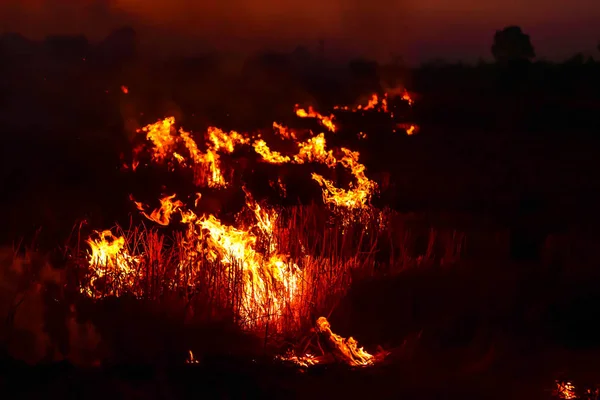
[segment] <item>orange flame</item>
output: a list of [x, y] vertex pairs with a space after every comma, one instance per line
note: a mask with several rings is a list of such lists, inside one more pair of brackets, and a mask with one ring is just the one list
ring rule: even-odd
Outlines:
[[[175, 121], [174, 117], [170, 117], [141, 129], [137, 132], [145, 132], [148, 140], [154, 144], [152, 151], [152, 159], [158, 163], [165, 162], [170, 155], [181, 165], [193, 168], [195, 185], [206, 185], [210, 187], [223, 187], [227, 186], [220, 164], [220, 153], [232, 153], [237, 145], [248, 144], [249, 139], [235, 131], [227, 133], [216, 127], [209, 127], [206, 133], [207, 140], [205, 153], [201, 151], [190, 133], [181, 129], [176, 134], [174, 128]], [[183, 146], [189, 154], [189, 160], [176, 150], [178, 144]]]
[[330, 324], [325, 317], [320, 317], [317, 321], [317, 331], [327, 339], [335, 356], [341, 358], [342, 361], [351, 366], [366, 366], [373, 365], [374, 361], [374, 356], [365, 351], [362, 347], [358, 348], [358, 342], [351, 337], [346, 339], [332, 332]]
[[557, 396], [561, 399], [571, 400], [578, 398], [575, 391], [575, 386], [569, 381], [556, 381], [556, 387], [555, 392]]
[[321, 125], [325, 126], [328, 130], [332, 132], [336, 132], [337, 128], [333, 121], [334, 117], [333, 113], [329, 116], [325, 116], [321, 114], [314, 110], [312, 106], [307, 111], [299, 107], [298, 103], [295, 107], [296, 107], [296, 116], [303, 118], [314, 118], [318, 119]]
[[[235, 297], [237, 316], [242, 327], [255, 330], [266, 323], [277, 332], [285, 328], [283, 316], [298, 315], [302, 298], [300, 283], [307, 281], [303, 267], [290, 260], [290, 256], [281, 250], [280, 236], [274, 234], [280, 227], [278, 212], [255, 202], [247, 191], [246, 209], [252, 213], [252, 221], [233, 226], [225, 224], [214, 215], [197, 215], [173, 194], [160, 198], [160, 207], [153, 209], [132, 199], [138, 209], [147, 219], [164, 226], [171, 224], [175, 215], [180, 215], [180, 222], [188, 229], [181, 234], [183, 247], [175, 263], [181, 271], [189, 265], [190, 277], [198, 276], [204, 261], [214, 262], [228, 276], [236, 276], [235, 282], [229, 282], [228, 292], [237, 293]], [[366, 166], [359, 162], [360, 154], [345, 148], [328, 150], [325, 134], [321, 133], [298, 143], [295, 131], [273, 122], [273, 129], [281, 138], [294, 141], [298, 151], [294, 154], [284, 154], [271, 150], [264, 139], [250, 141], [250, 136], [233, 131], [227, 132], [215, 127], [208, 128], [204, 135], [204, 143], [199, 144], [191, 133], [180, 128], [175, 130], [175, 118], [169, 117], [140, 129], [151, 146], [143, 147], [150, 150], [152, 161], [192, 169], [194, 173], [194, 184], [219, 189], [227, 185], [226, 172], [221, 165], [221, 155], [233, 153], [238, 146], [250, 144], [265, 162], [276, 164], [298, 164], [319, 163], [333, 169], [340, 165], [351, 173], [353, 180], [348, 189], [337, 188], [331, 180], [313, 172], [312, 177], [322, 189], [324, 203], [336, 209], [343, 208], [352, 212], [370, 210], [370, 199], [377, 189], [377, 184], [366, 176]], [[87, 240], [90, 250], [91, 290], [84, 293], [94, 296], [100, 295], [93, 288], [102, 281], [113, 285], [103, 292], [120, 293], [133, 287], [133, 281], [140, 273], [140, 260], [150, 256], [151, 251], [133, 256], [135, 245], [129, 248], [125, 238], [113, 236], [109, 230]], [[318, 324], [320, 332], [328, 334], [339, 344], [342, 353], [351, 355], [354, 365], [368, 365], [371, 355], [358, 348], [353, 338], [343, 339], [331, 332], [327, 321], [323, 317]], [[333, 115], [326, 117], [311, 108], [307, 111], [296, 107], [296, 114], [301, 117], [317, 118], [331, 133], [336, 131]], [[387, 99], [373, 95], [364, 109], [387, 109]], [[286, 188], [279, 177], [276, 182], [284, 195]], [[201, 197], [196, 194], [195, 205]], [[137, 166], [140, 160], [135, 160], [133, 165]], [[135, 153], [141, 152], [141, 148], [136, 148]]]
[[[161, 225], [166, 226], [169, 224], [171, 215], [180, 209], [183, 205], [182, 201], [177, 200], [173, 201], [177, 194], [172, 194], [174, 195], [163, 197], [165, 198], [160, 199], [161, 207], [152, 211], [150, 215], [145, 212], [144, 205], [139, 202], [134, 202], [137, 207], [145, 217]], [[133, 198], [131, 197], [131, 198], [133, 202]]]
[[389, 112], [388, 105], [387, 97], [387, 93], [384, 94], [380, 101], [379, 95], [375, 93], [376, 94], [372, 94], [368, 101], [365, 105], [360, 104], [354, 107], [344, 106], [334, 106], [334, 110], [350, 111], [355, 112], [373, 110], [381, 111], [386, 113]]
[[[125, 239], [123, 236], [115, 237], [109, 229], [101, 232], [96, 232], [85, 242], [90, 246], [89, 259], [90, 266], [94, 273], [90, 280], [90, 286], [82, 288], [82, 292], [93, 297], [101, 294], [94, 290], [95, 284], [101, 279], [105, 280], [106, 286], [103, 294], [110, 294], [119, 295], [123, 290], [133, 288], [133, 283], [137, 266], [140, 260], [140, 256], [131, 256], [125, 245]], [[116, 284], [111, 287], [111, 283], [118, 283]]]
[[273, 122], [273, 128], [278, 135], [285, 139], [290, 140], [297, 140], [297, 138], [294, 132], [287, 127], [277, 123], [278, 122]]

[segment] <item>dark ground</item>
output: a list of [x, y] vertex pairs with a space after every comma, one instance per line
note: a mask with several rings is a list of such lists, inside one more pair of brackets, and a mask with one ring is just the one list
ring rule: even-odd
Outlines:
[[517, 356], [498, 364], [484, 372], [464, 374], [457, 373], [453, 366], [440, 363], [437, 359], [428, 359], [422, 355], [416, 360], [352, 371], [344, 367], [317, 367], [304, 373], [288, 367], [249, 361], [207, 360], [204, 365], [184, 365], [159, 369], [141, 365], [125, 365], [93, 369], [76, 369], [66, 364], [21, 368], [10, 365], [0, 381], [3, 397], [9, 399], [36, 399], [41, 397], [53, 399], [107, 399], [181, 399], [193, 397], [230, 399], [259, 398], [283, 399], [288, 398], [362, 398], [368, 396], [386, 399], [402, 398], [413, 399], [544, 399], [561, 398], [554, 395], [556, 378], [568, 377], [581, 393], [596, 387], [598, 373], [597, 360], [598, 353], [567, 353], [556, 351], [533, 356]]

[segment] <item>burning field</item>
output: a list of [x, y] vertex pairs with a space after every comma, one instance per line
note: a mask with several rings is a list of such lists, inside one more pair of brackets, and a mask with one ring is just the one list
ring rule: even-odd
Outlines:
[[[139, 299], [159, 301], [169, 296], [179, 297], [187, 306], [186, 314], [212, 321], [227, 317], [242, 330], [262, 339], [266, 346], [282, 347], [282, 340], [302, 337], [312, 330], [324, 341], [327, 349], [315, 356], [305, 350], [321, 344], [306, 342], [300, 355], [294, 345], [277, 358], [305, 367], [325, 362], [341, 362], [351, 366], [367, 366], [375, 363], [376, 357], [366, 351], [351, 337], [346, 339], [332, 332], [326, 317], [344, 295], [357, 274], [374, 274], [378, 268], [398, 268], [396, 261], [376, 262], [376, 248], [389, 234], [390, 211], [373, 208], [371, 200], [378, 190], [378, 184], [368, 177], [359, 153], [344, 147], [329, 147], [327, 137], [338, 133], [335, 114], [323, 115], [310, 107], [306, 110], [296, 105], [296, 117], [315, 119], [324, 132], [316, 134], [310, 129], [296, 129], [274, 122], [271, 132], [242, 133], [210, 127], [202, 134], [188, 132], [169, 117], [140, 129], [131, 160], [123, 162], [123, 169], [132, 173], [154, 165], [190, 178], [191, 183], [180, 188], [184, 192], [162, 193], [157, 201], [139, 202], [132, 193], [131, 201], [147, 222], [124, 229], [120, 227], [92, 233], [85, 241], [87, 255], [75, 254], [77, 285], [81, 295], [97, 300], [128, 295]], [[242, 154], [253, 156], [251, 170], [258, 163], [278, 167], [284, 165], [301, 166], [321, 189], [323, 205], [281, 207], [263, 200], [259, 202], [246, 184], [248, 171], [234, 161]], [[245, 197], [241, 209], [228, 216], [203, 210], [203, 201], [219, 195], [221, 189]], [[370, 110], [386, 114], [393, 120], [393, 113], [388, 110], [386, 94], [381, 100], [374, 94], [368, 104], [343, 111], [356, 113]], [[289, 196], [288, 189], [294, 183], [276, 175], [269, 182], [270, 187], [280, 198]], [[348, 183], [345, 188], [316, 170], [343, 174]], [[412, 134], [416, 127], [406, 129], [406, 134]], [[411, 100], [406, 94], [402, 101]], [[166, 191], [170, 182], [164, 182]]]
[[[340, 363], [353, 367], [370, 367], [388, 354], [382, 348], [367, 351], [352, 337], [342, 337], [333, 331], [328, 319], [355, 280], [392, 274], [413, 265], [419, 265], [434, 257], [432, 247], [423, 255], [413, 255], [397, 237], [408, 233], [393, 230], [394, 211], [374, 207], [371, 201], [380, 191], [380, 184], [370, 177], [359, 152], [346, 146], [366, 139], [369, 133], [344, 122], [371, 114], [385, 121], [392, 135], [412, 135], [418, 131], [417, 126], [399, 122], [394, 111], [410, 108], [413, 102], [406, 91], [403, 96], [372, 95], [366, 104], [351, 107], [341, 106], [324, 115], [311, 106], [290, 109], [292, 126], [275, 121], [270, 128], [248, 133], [211, 127], [202, 132], [190, 132], [171, 115], [137, 130], [129, 155], [122, 155], [121, 172], [153, 183], [133, 186], [130, 194], [131, 226], [93, 227], [83, 220], [75, 226], [66, 246], [58, 250], [61, 267], [33, 260], [30, 252], [15, 256], [5, 272], [7, 279], [38, 282], [34, 289], [12, 289], [6, 315], [19, 315], [28, 290], [39, 297], [50, 296], [56, 303], [56, 312], [67, 316], [89, 349], [84, 357], [71, 345], [60, 345], [61, 339], [43, 334], [34, 347], [17, 345], [14, 325], [4, 332], [14, 356], [32, 363], [64, 357], [82, 365], [96, 365], [123, 356], [114, 348], [102, 350], [97, 341], [107, 341], [102, 325], [109, 322], [95, 320], [91, 315], [111, 314], [110, 309], [116, 306], [169, 314], [165, 324], [177, 319], [176, 326], [226, 326], [259, 347], [274, 360], [305, 368], [320, 364]], [[181, 362], [197, 363], [208, 346], [194, 347], [198, 339], [178, 344]], [[443, 257], [447, 262], [459, 256], [462, 238], [455, 233]], [[133, 321], [122, 321], [124, 329], [137, 329]], [[130, 90], [125, 86], [120, 89], [126, 96]]]
[[[277, 397], [314, 397], [314, 384], [326, 370], [328, 379], [316, 397], [351, 396], [359, 389], [383, 397], [395, 397], [398, 393], [421, 398], [430, 376], [442, 377], [443, 386], [430, 397], [436, 398], [450, 388], [456, 393], [486, 393], [486, 397], [504, 398], [516, 388], [494, 389], [493, 376], [514, 374], [523, 351], [533, 346], [530, 339], [545, 329], [539, 297], [547, 296], [546, 282], [560, 288], [558, 281], [528, 281], [524, 290], [517, 273], [485, 254], [486, 270], [470, 267], [464, 257], [469, 239], [472, 255], [478, 241], [504, 248], [506, 237], [495, 231], [490, 239], [448, 223], [436, 227], [414, 224], [414, 215], [389, 208], [384, 199], [394, 190], [387, 171], [378, 169], [378, 147], [389, 145], [391, 138], [420, 139], [420, 126], [409, 121], [414, 98], [406, 91], [398, 95], [372, 94], [355, 106], [340, 105], [325, 111], [310, 105], [296, 105], [288, 119], [254, 131], [208, 126], [195, 130], [187, 128], [184, 119], [166, 115], [138, 129], [120, 158], [119, 174], [128, 178], [125, 216], [112, 227], [81, 217], [61, 246], [47, 255], [35, 245], [18, 244], [1, 252], [1, 314], [7, 318], [0, 332], [10, 363], [7, 376], [18, 376], [24, 365], [59, 365], [77, 366], [77, 379], [92, 379], [84, 374], [101, 367], [117, 381], [141, 374], [149, 382], [178, 381], [191, 374], [216, 395], [242, 378], [255, 392], [235, 392], [242, 397], [270, 393]], [[554, 396], [574, 396], [574, 383], [557, 379]], [[509, 333], [498, 334], [500, 318], [522, 323]], [[542, 371], [550, 361], [530, 363], [529, 359], [521, 364]], [[527, 311], [512, 305], [522, 295]], [[281, 394], [257, 387], [275, 385]], [[342, 388], [332, 384], [337, 379], [350, 382]], [[522, 321], [538, 317], [539, 327]], [[189, 386], [185, 393], [203, 394]], [[123, 97], [133, 92], [123, 85]], [[146, 366], [169, 366], [168, 371]]]

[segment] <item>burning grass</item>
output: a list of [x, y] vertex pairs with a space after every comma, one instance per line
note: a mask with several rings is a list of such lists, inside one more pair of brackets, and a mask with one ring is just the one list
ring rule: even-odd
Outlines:
[[[193, 296], [209, 320], [224, 314], [231, 315], [235, 324], [268, 340], [275, 337], [296, 337], [316, 324], [320, 332], [329, 332], [328, 339], [349, 365], [368, 365], [373, 357], [357, 349], [354, 339], [343, 340], [329, 330], [327, 320], [319, 315], [328, 315], [349, 287], [354, 274], [371, 275], [383, 264], [398, 267], [392, 255], [384, 264], [376, 258], [383, 238], [390, 231], [386, 224], [390, 212], [373, 209], [370, 202], [378, 189], [378, 184], [367, 176], [365, 165], [360, 162], [360, 153], [346, 148], [329, 148], [324, 133], [301, 132], [273, 122], [273, 133], [282, 141], [291, 141], [295, 154], [286, 154], [271, 149], [260, 133], [227, 132], [215, 127], [208, 127], [202, 144], [196, 135], [175, 126], [175, 119], [170, 117], [138, 130], [144, 139], [135, 148], [131, 171], [149, 163], [166, 166], [169, 170], [192, 169], [196, 192], [193, 206], [179, 199], [177, 193], [160, 198], [160, 207], [152, 211], [141, 202], [133, 201], [141, 214], [155, 224], [171, 227], [171, 235], [163, 234], [152, 228], [147, 228], [96, 232], [86, 241], [89, 251], [85, 258], [79, 255], [79, 264], [84, 273], [79, 279], [80, 293], [95, 299], [128, 294], [137, 298], [156, 301], [168, 294], [175, 293], [189, 303]], [[221, 189], [236, 183], [225, 179], [227, 166], [223, 164], [221, 154], [232, 154], [239, 148], [251, 144], [260, 162], [273, 165], [290, 164], [320, 164], [330, 169], [343, 168], [352, 177], [347, 189], [337, 186], [335, 181], [315, 172], [310, 175], [321, 188], [326, 211], [303, 207], [281, 208], [258, 202], [246, 187], [242, 186], [246, 199], [244, 208], [238, 213], [233, 224], [224, 222], [218, 215], [202, 213], [197, 207], [204, 189]], [[295, 112], [299, 118], [314, 118], [331, 133], [339, 134], [334, 113], [326, 117], [310, 107], [307, 111], [297, 105]], [[371, 110], [389, 113], [386, 95], [380, 102], [375, 94], [367, 106], [354, 108], [353, 112]], [[286, 185], [278, 178], [278, 186], [284, 194]]]
[[[317, 316], [329, 316], [346, 293], [353, 280], [395, 274], [412, 267], [457, 261], [464, 243], [464, 235], [429, 230], [419, 231], [397, 224], [398, 215], [388, 210], [380, 213], [379, 218], [350, 224], [335, 223], [337, 216], [322, 206], [299, 206], [266, 211], [256, 205], [243, 209], [238, 218], [240, 228], [226, 227], [210, 216], [168, 233], [160, 227], [135, 226], [129, 229], [116, 228], [92, 234], [83, 248], [85, 252], [75, 258], [72, 267], [77, 273], [77, 284], [82, 294], [101, 302], [112, 297], [132, 296], [141, 301], [160, 303], [176, 297], [189, 317], [206, 324], [227, 320], [263, 339], [269, 348], [280, 349], [293, 342], [292, 352], [302, 365], [307, 354], [325, 354], [318, 341], [300, 341], [318, 323]], [[320, 362], [347, 362], [347, 358], [332, 359], [325, 356]], [[428, 243], [424, 250], [417, 244], [424, 240]], [[362, 365], [359, 358], [349, 365]], [[335, 343], [347, 343], [341, 339]]]
[[[344, 147], [329, 147], [324, 133], [296, 130], [277, 123], [273, 124], [273, 134], [286, 144], [286, 152], [273, 151], [261, 133], [241, 133], [209, 127], [203, 136], [178, 128], [172, 116], [138, 130], [139, 139], [133, 149], [133, 159], [127, 169], [134, 172], [151, 164], [173, 171], [192, 171], [193, 201], [177, 193], [161, 196], [159, 207], [154, 209], [130, 196], [137, 209], [151, 224], [133, 224], [127, 229], [117, 226], [111, 230], [93, 231], [82, 243], [80, 231], [77, 243], [71, 243], [71, 260], [68, 275], [74, 277], [68, 289], [94, 301], [128, 297], [157, 304], [175, 298], [185, 307], [184, 313], [198, 315], [206, 322], [226, 320], [263, 339], [267, 345], [281, 343], [288, 338], [298, 338], [314, 327], [344, 363], [354, 366], [371, 365], [374, 357], [359, 348], [354, 338], [344, 339], [332, 332], [324, 315], [329, 315], [346, 292], [355, 277], [394, 272], [433, 255], [433, 248], [413, 259], [405, 248], [398, 247], [390, 222], [393, 212], [372, 208], [371, 201], [379, 185], [369, 178], [357, 152]], [[242, 182], [232, 180], [233, 172], [223, 155], [231, 156], [243, 148], [254, 153], [257, 161], [267, 165], [295, 164], [308, 167], [322, 165], [324, 171], [333, 171], [333, 176], [313, 172], [309, 175], [321, 189], [324, 206], [278, 207], [257, 200]], [[202, 211], [199, 202], [203, 196], [231, 186], [242, 187], [246, 203], [233, 219]], [[326, 117], [311, 107], [306, 111], [297, 106], [296, 115], [301, 118], [313, 118], [331, 134], [341, 135], [334, 113]], [[380, 101], [374, 96], [367, 106], [355, 108], [353, 112], [370, 110], [389, 114], [387, 98]], [[336, 177], [338, 169], [348, 176], [345, 189]], [[285, 195], [287, 183], [278, 177], [277, 186]]]

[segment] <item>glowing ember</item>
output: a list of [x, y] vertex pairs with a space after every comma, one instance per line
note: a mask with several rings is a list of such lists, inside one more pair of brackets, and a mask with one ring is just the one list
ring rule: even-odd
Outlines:
[[368, 104], [363, 105], [361, 104], [355, 107], [343, 106], [335, 106], [334, 109], [337, 110], [349, 111], [356, 112], [373, 110], [380, 111], [387, 113], [389, 112], [388, 107], [387, 96], [386, 92], [380, 100], [379, 94], [372, 94], [367, 103]]
[[559, 398], [569, 400], [578, 398], [575, 392], [575, 386], [569, 381], [556, 381], [556, 386], [555, 393]]
[[195, 359], [193, 352], [190, 350], [189, 349], [188, 354], [189, 352], [188, 357], [186, 361], [187, 364], [199, 364], [199, 360]]
[[307, 368], [315, 365], [319, 364], [319, 359], [312, 354], [308, 353], [306, 355], [300, 356], [295, 355], [292, 351], [288, 351], [285, 355], [277, 356], [276, 359], [294, 364], [299, 367]]
[[127, 94], [129, 93], [129, 90], [127, 86], [121, 86], [121, 89], [122, 93]]
[[402, 96], [402, 99], [408, 102], [408, 104], [412, 106], [414, 103], [414, 101], [408, 92], [408, 91], [405, 90]]
[[414, 124], [398, 123], [400, 124], [396, 124], [396, 126], [397, 128], [405, 130], [408, 136], [409, 135], [410, 136], [415, 134], [419, 132], [419, 126], [418, 126]]

